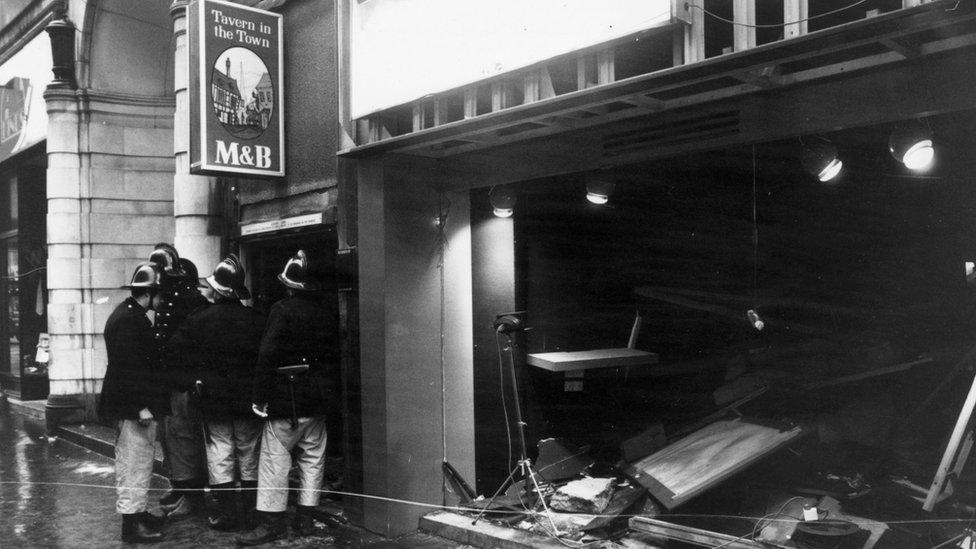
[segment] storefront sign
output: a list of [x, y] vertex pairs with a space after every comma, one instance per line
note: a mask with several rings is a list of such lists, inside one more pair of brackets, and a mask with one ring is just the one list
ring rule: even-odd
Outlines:
[[351, 3], [350, 30], [352, 66], [351, 71], [351, 115], [357, 118], [394, 106], [528, 66], [556, 56], [664, 25], [682, 17], [685, 3], [671, 0], [399, 0], [371, 0]]
[[16, 154], [45, 139], [47, 128], [47, 116], [43, 94], [45, 89], [52, 79], [52, 62], [49, 37], [43, 33], [30, 42], [0, 67], [0, 162]]
[[282, 53], [282, 15], [219, 0], [194, 0], [188, 9], [190, 53], [190, 172], [200, 174], [230, 174], [279, 177], [284, 175], [284, 151]]
[[323, 214], [321, 213], [310, 214], [282, 219], [244, 225], [241, 226], [241, 236], [246, 236], [288, 229], [290, 229], [323, 224]]

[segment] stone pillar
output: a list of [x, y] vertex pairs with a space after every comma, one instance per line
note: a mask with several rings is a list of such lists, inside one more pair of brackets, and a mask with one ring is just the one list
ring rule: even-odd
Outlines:
[[[48, 328], [51, 337], [50, 392], [46, 408], [50, 428], [59, 423], [92, 420], [107, 361], [102, 333], [107, 316], [129, 293], [119, 287], [127, 282], [137, 264], [147, 259], [155, 242], [173, 240], [172, 174], [174, 160], [167, 150], [160, 154], [158, 143], [172, 140], [173, 102], [169, 96], [148, 96], [121, 90], [90, 89], [85, 81], [64, 74], [50, 85], [44, 94], [48, 116], [47, 142]], [[62, 73], [72, 64], [60, 62]]]
[[[47, 180], [48, 217], [47, 222], [48, 256], [47, 283], [48, 291], [48, 331], [50, 335], [49, 392], [46, 407], [46, 414], [49, 430], [63, 421], [79, 419], [79, 411], [83, 410], [84, 376], [86, 353], [92, 346], [90, 334], [86, 335], [83, 328], [84, 319], [90, 318], [91, 292], [84, 289], [81, 283], [88, 265], [82, 258], [81, 242], [88, 228], [84, 222], [80, 180], [79, 131], [80, 119], [75, 90], [71, 87], [51, 85], [44, 94], [48, 116], [47, 147], [48, 157]], [[70, 268], [70, 272], [61, 271], [61, 267]]]
[[170, 7], [173, 24], [175, 51], [174, 89], [176, 106], [173, 137], [175, 166], [174, 183], [174, 206], [175, 228], [174, 244], [182, 257], [189, 259], [196, 264], [202, 276], [208, 274], [221, 258], [223, 236], [219, 187], [220, 183], [216, 177], [193, 175], [189, 174], [189, 53], [187, 29], [187, 0], [175, 0]]

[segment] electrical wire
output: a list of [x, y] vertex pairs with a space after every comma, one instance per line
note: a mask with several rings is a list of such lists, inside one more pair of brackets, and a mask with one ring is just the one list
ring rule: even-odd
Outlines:
[[[448, 463], [447, 420], [447, 388], [445, 350], [446, 301], [445, 278], [445, 258], [447, 243], [445, 232], [446, 218], [445, 206], [443, 193], [439, 193], [438, 203], [437, 236], [438, 261], [437, 266], [439, 273], [440, 296], [439, 313], [439, 351], [441, 382], [441, 409], [442, 459], [444, 463]], [[443, 504], [447, 502], [447, 490], [442, 490]], [[446, 478], [444, 486], [446, 487]]]
[[46, 270], [46, 266], [41, 266], [27, 271], [21, 272], [11, 275], [0, 276], [0, 279], [7, 280], [16, 280], [19, 278], [41, 271]]
[[688, 3], [688, 7], [698, 8], [705, 14], [717, 20], [737, 26], [753, 28], [779, 28], [797, 24], [814, 20], [850, 9], [867, 2], [869, 0], [859, 0], [847, 6], [836, 9], [795, 21], [773, 24], [748, 24], [734, 21], [721, 16], [707, 10], [702, 6], [695, 4]]
[[754, 309], [757, 304], [758, 298], [758, 256], [759, 234], [758, 230], [757, 181], [756, 156], [756, 147], [752, 144], [752, 230], [753, 252], [753, 303]]
[[505, 393], [504, 372], [503, 355], [498, 333], [496, 332], [495, 338], [498, 355], [500, 390], [501, 403], [505, 420], [506, 436], [508, 452], [508, 457], [506, 463], [509, 468], [512, 464], [513, 458], [512, 442], [510, 420], [506, 402]]

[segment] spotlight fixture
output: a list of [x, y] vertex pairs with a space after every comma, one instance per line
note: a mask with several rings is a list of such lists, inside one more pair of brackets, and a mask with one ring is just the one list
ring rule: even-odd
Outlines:
[[762, 331], [765, 325], [763, 321], [758, 314], [754, 309], [747, 310], [747, 317], [750, 324], [758, 331]]
[[589, 202], [600, 205], [607, 203], [612, 192], [615, 186], [614, 182], [603, 178], [592, 178], [587, 181], [586, 186], [587, 193], [586, 197]]
[[496, 187], [493, 187], [489, 193], [489, 197], [490, 203], [493, 208], [493, 212], [496, 217], [507, 218], [512, 216], [516, 198], [508, 189]]
[[836, 177], [842, 169], [843, 163], [837, 156], [837, 149], [831, 142], [827, 141], [818, 140], [810, 144], [804, 146], [802, 157], [802, 162], [805, 169], [811, 174], [817, 177], [819, 181], [824, 182], [830, 181]]
[[894, 158], [905, 165], [908, 169], [918, 171], [927, 169], [931, 164], [934, 158], [934, 151], [931, 131], [927, 125], [916, 120], [904, 123], [894, 130], [889, 139], [889, 149]]

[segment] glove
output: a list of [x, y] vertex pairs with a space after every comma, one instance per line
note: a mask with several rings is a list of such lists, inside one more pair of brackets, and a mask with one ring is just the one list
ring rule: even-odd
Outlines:
[[258, 416], [262, 418], [267, 418], [268, 416], [267, 410], [268, 404], [266, 403], [260, 405], [252, 403], [252, 411]]

